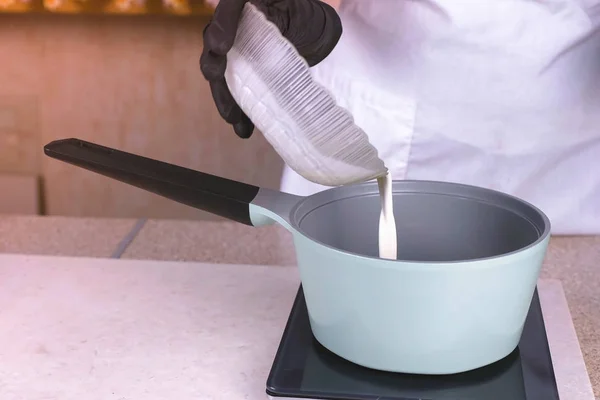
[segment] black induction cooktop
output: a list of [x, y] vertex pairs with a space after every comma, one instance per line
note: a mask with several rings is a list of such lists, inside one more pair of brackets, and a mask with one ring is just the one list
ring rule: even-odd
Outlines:
[[312, 335], [303, 292], [300, 286], [267, 382], [267, 395], [273, 399], [358, 400], [525, 400], [554, 400], [559, 399], [553, 367], [537, 290], [534, 295], [519, 346], [510, 355], [495, 363], [479, 369], [459, 374], [436, 376], [401, 374], [378, 371], [362, 367], [340, 358], [320, 345]]

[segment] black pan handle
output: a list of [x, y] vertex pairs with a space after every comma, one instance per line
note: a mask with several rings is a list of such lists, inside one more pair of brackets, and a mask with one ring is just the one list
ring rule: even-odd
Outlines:
[[44, 147], [44, 152], [48, 156], [80, 167], [157, 194], [183, 204], [215, 214], [222, 217], [248, 225], [252, 225], [249, 208], [250, 204], [258, 193], [259, 187], [200, 172], [182, 167], [73, 138], [52, 141]]

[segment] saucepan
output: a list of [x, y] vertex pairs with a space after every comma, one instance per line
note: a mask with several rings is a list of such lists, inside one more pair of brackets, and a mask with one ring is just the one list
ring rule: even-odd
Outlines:
[[393, 196], [398, 238], [398, 260], [378, 258], [378, 226], [380, 207], [377, 182], [371, 182], [332, 188], [304, 198], [223, 178], [76, 139], [63, 139], [45, 145], [46, 155], [208, 212], [251, 226], [279, 223], [292, 233], [312, 331], [315, 338], [327, 349], [345, 359], [368, 368], [394, 372], [424, 374], [454, 374], [488, 365], [509, 355], [518, 344], [550, 238], [551, 224], [546, 215], [532, 204], [500, 192], [462, 184], [430, 181], [393, 181]]

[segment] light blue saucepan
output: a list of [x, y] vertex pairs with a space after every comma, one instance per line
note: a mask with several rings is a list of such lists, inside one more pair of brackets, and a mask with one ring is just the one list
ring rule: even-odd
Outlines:
[[305, 198], [261, 188], [127, 153], [75, 139], [54, 141], [44, 147], [47, 155], [180, 202], [249, 225], [257, 226], [278, 222], [293, 234], [300, 274], [314, 336], [326, 348], [345, 359], [366, 367], [395, 372], [426, 374], [451, 374], [478, 368], [502, 359], [514, 350], [518, 344], [550, 237], [550, 222], [542, 212], [530, 204], [509, 195], [477, 187], [430, 181], [395, 181], [393, 185], [394, 204], [398, 233], [398, 260], [378, 259], [378, 227], [380, 204], [376, 182], [333, 188]]

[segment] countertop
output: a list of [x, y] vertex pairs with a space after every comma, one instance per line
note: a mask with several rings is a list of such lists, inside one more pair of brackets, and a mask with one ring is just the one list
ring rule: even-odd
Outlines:
[[[0, 252], [5, 253], [116, 258], [171, 261], [190, 261], [228, 264], [290, 266], [295, 264], [295, 257], [290, 234], [278, 226], [254, 228], [230, 222], [218, 222], [162, 220], [96, 219], [57, 217], [0, 216]], [[600, 237], [553, 237], [541, 276], [561, 280], [596, 397], [600, 399], [600, 333], [600, 302], [600, 272], [598, 268], [600, 257]]]
[[[266, 380], [300, 281], [297, 269], [293, 266], [240, 265], [191, 262], [5, 254], [0, 254], [0, 320], [0, 343], [11, 345], [0, 346], [0, 389], [2, 400], [106, 400], [161, 400], [169, 398], [184, 400], [266, 400]], [[560, 400], [593, 400], [594, 396], [561, 284], [559, 280], [539, 280], [538, 289]], [[514, 381], [518, 376], [504, 372], [484, 384], [453, 387], [452, 394], [468, 392], [473, 399], [508, 380], [513, 380], [512, 400], [524, 398], [526, 386]], [[314, 357], [311, 362], [322, 374], [327, 369], [324, 364], [316, 365]], [[536, 369], [529, 363], [529, 378]]]

